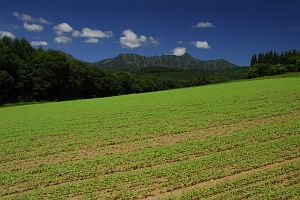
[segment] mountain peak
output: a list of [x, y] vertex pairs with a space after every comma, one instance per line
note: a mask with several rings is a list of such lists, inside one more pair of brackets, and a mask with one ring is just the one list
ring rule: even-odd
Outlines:
[[144, 57], [142, 55], [130, 53], [126, 54], [127, 53], [123, 53], [119, 54], [116, 58], [121, 57], [127, 57], [131, 56], [134, 57], [132, 56], [140, 57]]
[[185, 53], [181, 56], [178, 57], [182, 57], [193, 58], [189, 53]]
[[138, 70], [147, 67], [153, 67], [174, 68], [179, 68], [187, 70], [217, 70], [222, 69], [233, 68], [237, 67], [237, 66], [223, 59], [220, 59], [204, 61], [199, 60], [193, 57], [190, 54], [186, 53], [181, 56], [170, 55], [152, 56], [148, 57], [137, 54], [119, 54], [117, 57], [109, 59], [94, 63], [95, 66], [116, 69], [126, 71]]

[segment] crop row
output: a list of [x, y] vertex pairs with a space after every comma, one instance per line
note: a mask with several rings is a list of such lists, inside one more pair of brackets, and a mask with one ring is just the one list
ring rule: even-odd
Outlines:
[[236, 179], [222, 181], [218, 183], [202, 187], [190, 189], [185, 191], [181, 195], [175, 194], [170, 195], [167, 199], [212, 199], [210, 198], [219, 199], [229, 198], [240, 199], [244, 199], [250, 197], [254, 199], [287, 199], [298, 198], [300, 194], [300, 160], [298, 160], [269, 169], [267, 169], [242, 176], [235, 178]]
[[[236, 123], [222, 126], [222, 128], [215, 128], [203, 129], [191, 132], [176, 134], [172, 134], [156, 137], [153, 135], [150, 137], [127, 138], [127, 140], [117, 142], [116, 140], [107, 145], [96, 140], [92, 143], [85, 145], [78, 145], [75, 147], [67, 145], [60, 145], [60, 142], [68, 140], [70, 144], [75, 139], [68, 135], [56, 135], [45, 139], [52, 140], [48, 141], [42, 138], [37, 143], [32, 140], [33, 144], [29, 149], [24, 148], [23, 152], [18, 151], [18, 158], [11, 153], [7, 152], [5, 157], [0, 158], [0, 170], [7, 171], [16, 171], [27, 168], [34, 168], [42, 164], [47, 160], [51, 160], [52, 164], [65, 162], [74, 160], [78, 160], [78, 158], [87, 159], [95, 158], [97, 156], [102, 156], [139, 150], [146, 148], [165, 145], [193, 139], [204, 139], [212, 135], [219, 135], [228, 134], [233, 131], [242, 130], [259, 125], [274, 123], [280, 123], [297, 118], [300, 114], [300, 111], [295, 111], [286, 115], [276, 116], [265, 119], [256, 119], [252, 122], [248, 123], [245, 122], [236, 124]], [[46, 144], [48, 143], [56, 144], [56, 147], [54, 148]], [[28, 157], [19, 156], [24, 153]]]
[[[104, 191], [107, 190], [114, 190], [117, 195], [123, 195], [124, 191], [131, 192], [129, 196], [139, 198], [152, 195], [153, 190], [159, 188], [161, 192], [165, 192], [194, 185], [204, 181], [220, 178], [273, 163], [300, 156], [300, 135], [293, 135], [262, 143], [245, 146], [231, 150], [223, 151], [211, 154], [205, 156], [190, 160], [179, 161], [171, 164], [158, 167], [152, 167], [139, 170], [128, 171], [121, 173], [110, 174], [88, 179], [82, 178], [77, 181], [70, 181], [56, 177], [51, 177], [54, 179], [48, 179], [46, 185], [42, 180], [37, 184], [29, 180], [28, 185], [16, 185], [16, 187], [9, 188], [3, 195], [8, 195], [9, 193], [24, 192], [22, 195], [30, 197], [53, 195], [61, 195], [66, 197], [71, 194], [92, 193], [98, 190]], [[28, 180], [43, 178], [40, 173], [35, 176], [27, 176]], [[88, 172], [88, 170], [80, 171], [80, 166], [77, 166], [79, 176]], [[12, 181], [8, 178], [15, 178], [20, 176], [13, 177], [2, 177], [7, 182]], [[51, 182], [55, 183], [52, 187]], [[34, 189], [39, 187], [42, 189]], [[26, 193], [26, 190], [30, 191]]]
[[229, 150], [233, 150], [241, 148], [250, 144], [252, 145], [267, 142], [278, 139], [289, 137], [293, 135], [297, 135], [300, 131], [299, 120], [295, 120], [284, 124], [263, 126], [244, 131], [235, 132], [229, 135], [217, 136], [211, 137], [205, 140], [189, 141], [156, 148], [146, 149], [134, 152], [119, 154], [108, 156], [98, 157], [92, 160], [83, 160], [52, 165], [45, 165], [25, 171], [11, 172], [3, 173], [6, 178], [2, 180], [3, 184], [10, 187], [13, 186], [17, 187], [19, 183], [24, 186], [28, 181], [34, 187], [41, 185], [51, 185], [60, 183], [66, 181], [71, 181], [89, 178], [106, 174], [132, 170], [154, 166], [158, 166], [168, 163], [173, 163], [181, 160], [185, 160], [195, 158]]

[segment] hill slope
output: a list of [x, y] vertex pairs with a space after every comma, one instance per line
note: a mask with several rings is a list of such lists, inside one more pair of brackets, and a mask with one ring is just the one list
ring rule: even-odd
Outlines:
[[[27, 39], [12, 39], [8, 37], [4, 37], [0, 39], [0, 105], [28, 101], [43, 101], [77, 99], [98, 97], [109, 96], [133, 93], [138, 93], [176, 88], [200, 85], [217, 82], [238, 79], [244, 77], [244, 71], [237, 70], [230, 72], [219, 73], [215, 76], [214, 72], [208, 75], [201, 72], [193, 73], [193, 76], [189, 76], [189, 73], [173, 74], [150, 74], [147, 72], [166, 72], [165, 68], [171, 71], [191, 72], [180, 69], [173, 70], [165, 67], [157, 69], [149, 68], [151, 69], [142, 68], [143, 70], [128, 73], [115, 70], [109, 70], [91, 66], [91, 63], [80, 61], [68, 54], [60, 51], [50, 49], [44, 50], [41, 48], [33, 48]], [[183, 57], [191, 63], [198, 62], [187, 56]], [[171, 59], [181, 59], [175, 57]], [[174, 76], [178, 77], [175, 80]]]
[[187, 70], [197, 69], [200, 70], [218, 70], [232, 68], [238, 67], [237, 66], [223, 59], [203, 61], [197, 59], [188, 54], [185, 54], [182, 56], [167, 55], [147, 57], [136, 54], [121, 54], [116, 57], [110, 59], [106, 59], [102, 61], [94, 63], [95, 66], [116, 69], [126, 71], [137, 70], [148, 67], [176, 68], [179, 68]]
[[209, 197], [235, 199], [254, 198], [271, 199], [278, 196], [283, 199], [295, 199], [299, 198], [300, 162], [300, 77], [278, 78], [267, 79], [245, 81], [157, 92], [96, 99], [71, 101], [0, 108], [0, 181], [0, 196], [4, 199], [59, 199], [63, 198], [86, 199], [122, 199], [163, 198], [180, 196], [184, 199], [201, 199]]

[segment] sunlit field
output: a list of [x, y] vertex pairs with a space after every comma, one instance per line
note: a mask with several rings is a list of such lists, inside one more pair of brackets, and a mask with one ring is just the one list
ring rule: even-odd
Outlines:
[[296, 199], [300, 197], [300, 79], [299, 74], [295, 76], [285, 76], [265, 79], [265, 78], [181, 89], [86, 100], [79, 100], [7, 107], [0, 108], [0, 199], [6, 199], [65, 199], [159, 199], [198, 199], [206, 198], [265, 199], [269, 198]]

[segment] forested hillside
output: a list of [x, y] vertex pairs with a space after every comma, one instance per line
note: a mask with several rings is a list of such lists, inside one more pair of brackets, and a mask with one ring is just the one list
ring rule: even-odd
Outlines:
[[80, 61], [63, 52], [55, 50], [45, 50], [41, 48], [36, 49], [32, 47], [28, 41], [24, 39], [12, 39], [4, 36], [0, 41], [0, 104], [24, 101], [47, 101], [88, 98], [110, 96], [124, 94], [146, 92], [199, 85], [242, 78], [244, 72], [239, 72], [232, 77], [228, 72], [222, 72], [217, 76], [212, 75], [208, 76], [202, 72], [193, 73], [193, 76], [187, 76], [180, 73], [178, 78], [172, 78], [173, 74], [167, 77], [153, 74], [153, 68], [135, 73], [116, 71], [117, 70], [99, 68], [90, 63]]
[[266, 53], [254, 54], [251, 59], [251, 66], [247, 74], [248, 79], [249, 78], [254, 78], [254, 77], [271, 75], [282, 74], [288, 72], [295, 72], [300, 71], [300, 52], [296, 50], [290, 50], [292, 51], [288, 51], [279, 53], [271, 51], [270, 51]]
[[[26, 39], [17, 39], [13, 40], [7, 37], [5, 37], [0, 40], [0, 103], [16, 102], [23, 101], [60, 100], [84, 98], [100, 97], [131, 93], [146, 92], [179, 87], [184, 86], [179, 83], [175, 83], [158, 79], [142, 77], [137, 76], [122, 72], [102, 69], [94, 67], [87, 63], [78, 60], [67, 54], [60, 51], [52, 50], [34, 49]], [[186, 85], [198, 85], [206, 83], [201, 80], [197, 82], [192, 82]]]
[[22, 101], [27, 100], [57, 100], [81, 98], [88, 98], [98, 96], [107, 96], [146, 90], [146, 85], [138, 85], [132, 77], [124, 73], [114, 72], [110, 72], [88, 66], [86, 63], [77, 60], [62, 52], [53, 50], [33, 49], [26, 39], [17, 39], [13, 40], [7, 37], [0, 39], [0, 87], [1, 103]]

